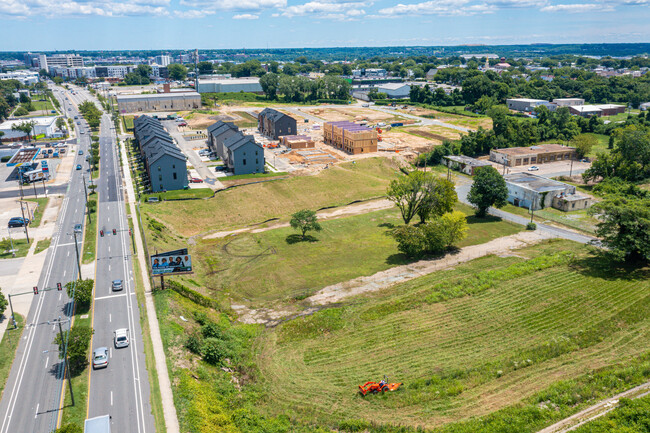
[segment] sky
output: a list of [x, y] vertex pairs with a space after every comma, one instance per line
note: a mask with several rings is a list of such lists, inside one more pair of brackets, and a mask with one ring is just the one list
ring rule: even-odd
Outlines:
[[429, 45], [563, 43], [605, 43], [650, 42], [650, 0], [0, 0], [0, 51], [101, 50], [145, 49], [276, 48]]

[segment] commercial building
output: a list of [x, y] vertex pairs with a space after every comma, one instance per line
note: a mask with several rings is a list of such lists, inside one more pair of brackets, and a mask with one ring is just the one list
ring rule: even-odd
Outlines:
[[[34, 137], [42, 135], [48, 138], [52, 137], [53, 138], [63, 136], [63, 133], [57, 129], [56, 124], [57, 116], [50, 116], [46, 117], [39, 117], [8, 120], [0, 124], [0, 130], [6, 134], [3, 137], [16, 137], [15, 131], [12, 130], [12, 126], [27, 122], [34, 122], [34, 125], [32, 129], [32, 137]], [[19, 136], [26, 138], [26, 134]], [[10, 140], [14, 142], [18, 140]]]
[[399, 99], [408, 98], [410, 93], [410, 85], [403, 83], [387, 83], [385, 84], [381, 84], [377, 86], [377, 91], [380, 93], [385, 93], [389, 98], [394, 99]]
[[10, 80], [8, 79], [16, 80], [27, 86], [35, 84], [39, 82], [39, 76], [38, 72], [34, 71], [24, 70], [16, 70], [14, 71], [9, 71], [4, 73], [0, 73], [0, 80]]
[[262, 135], [277, 139], [281, 136], [288, 135], [297, 135], [297, 122], [294, 118], [276, 110], [270, 108], [266, 108], [258, 114], [258, 129]]
[[480, 160], [462, 155], [449, 155], [444, 157], [447, 166], [452, 169], [460, 171], [468, 175], [472, 176], [475, 174], [475, 170], [480, 167], [491, 166], [491, 164], [487, 161]]
[[557, 161], [575, 159], [577, 150], [573, 147], [563, 146], [559, 144], [543, 144], [526, 147], [518, 147], [498, 149], [494, 149], [490, 151], [489, 160], [512, 167], [528, 165], [540, 164]]
[[521, 112], [532, 112], [538, 107], [543, 105], [547, 107], [552, 110], [555, 109], [555, 105], [548, 101], [544, 100], [537, 99], [519, 98], [514, 98], [510, 99], [506, 99], [506, 102], [508, 109]]
[[38, 57], [39, 69], [45, 69], [48, 73], [52, 67], [84, 67], [84, 62], [82, 57], [77, 54], [56, 54], [52, 56], [48, 56], [41, 53]]
[[226, 167], [235, 175], [259, 173], [264, 173], [265, 159], [263, 146], [257, 143], [252, 135], [245, 135], [239, 130], [237, 126], [229, 122], [219, 121], [208, 127], [208, 144], [211, 149], [215, 151]]
[[600, 116], [612, 116], [617, 114], [624, 113], [626, 108], [624, 105], [606, 104], [602, 104], [598, 105], [589, 105], [573, 106], [569, 107], [571, 114], [577, 115], [583, 117]]
[[188, 179], [186, 158], [159, 121], [148, 116], [142, 115], [134, 119], [134, 135], [140, 148], [140, 150], [153, 192], [184, 189], [188, 187]]
[[504, 176], [508, 192], [508, 201], [514, 205], [534, 210], [543, 209], [547, 207], [556, 207], [564, 211], [584, 209], [591, 205], [591, 200], [589, 197], [577, 194], [574, 186], [533, 174], [527, 173], [515, 173]]
[[134, 66], [122, 65], [115, 65], [111, 66], [96, 66], [96, 77], [104, 77], [119, 78], [123, 79], [128, 73], [134, 71]]
[[377, 130], [348, 121], [338, 121], [336, 122], [326, 122], [323, 126], [323, 132], [324, 142], [352, 154], [359, 154], [363, 153], [376, 152], [378, 139]]
[[200, 93], [236, 93], [240, 92], [255, 93], [263, 93], [263, 90], [259, 82], [259, 78], [255, 77], [247, 77], [243, 78], [217, 79], [199, 79], [198, 87], [197, 91]]
[[315, 148], [315, 142], [309, 136], [305, 135], [291, 135], [280, 137], [280, 142], [285, 146], [291, 149]]
[[559, 108], [560, 107], [564, 107], [579, 106], [584, 105], [585, 101], [584, 99], [580, 98], [555, 98], [557, 99], [553, 99], [553, 103]]
[[171, 93], [131, 95], [117, 95], [118, 108], [121, 113], [125, 113], [149, 111], [167, 111], [190, 110], [201, 108], [201, 98], [199, 94], [195, 92], [169, 92]]
[[167, 66], [172, 63], [171, 62], [171, 57], [168, 55], [160, 55], [154, 57], [154, 63], [158, 65], [166, 67]]

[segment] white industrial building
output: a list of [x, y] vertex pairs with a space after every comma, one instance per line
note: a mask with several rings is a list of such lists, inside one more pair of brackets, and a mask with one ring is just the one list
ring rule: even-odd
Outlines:
[[0, 80], [10, 80], [8, 79], [16, 80], [20, 82], [24, 85], [31, 85], [36, 84], [39, 80], [39, 76], [38, 72], [34, 71], [24, 70], [17, 70], [15, 71], [11, 71], [4, 73], [0, 73]]
[[584, 105], [585, 101], [584, 99], [580, 98], [555, 98], [557, 99], [553, 99], [553, 103], [558, 107], [562, 107], [579, 106]]
[[39, 117], [8, 120], [0, 124], [0, 131], [7, 133], [12, 133], [12, 126], [20, 124], [24, 122], [35, 122], [32, 131], [32, 136], [44, 135], [46, 137], [58, 137], [62, 136], [61, 132], [56, 129], [56, 122], [57, 116], [50, 116], [46, 117]]
[[504, 177], [508, 191], [508, 201], [514, 205], [534, 210], [538, 210], [550, 207], [554, 207], [566, 211], [584, 209], [591, 205], [591, 198], [580, 194], [576, 194], [576, 188], [574, 186], [533, 174], [524, 172], [505, 175]]
[[201, 108], [201, 98], [199, 94], [195, 92], [169, 92], [171, 93], [149, 94], [123, 95], [117, 95], [118, 108], [121, 113], [130, 113], [156, 111], [167, 111], [190, 110]]
[[376, 86], [379, 93], [385, 93], [390, 99], [396, 98], [400, 99], [404, 98], [408, 98], [410, 93], [410, 85], [403, 83], [387, 83]]
[[167, 66], [172, 63], [171, 62], [171, 57], [168, 55], [160, 55], [154, 57], [154, 63], [161, 66]]
[[644, 102], [646, 103], [641, 103], [639, 106], [640, 110], [643, 111], [650, 110], [650, 102]]
[[513, 98], [511, 99], [506, 99], [506, 102], [508, 109], [516, 111], [525, 112], [530, 112], [534, 111], [536, 107], [545, 106], [551, 110], [555, 110], [555, 104], [552, 103], [546, 100], [537, 99], [519, 98]]
[[218, 79], [199, 79], [198, 88], [198, 93], [236, 93], [240, 92], [257, 93], [262, 93], [263, 90], [257, 77], [246, 77], [244, 78]]

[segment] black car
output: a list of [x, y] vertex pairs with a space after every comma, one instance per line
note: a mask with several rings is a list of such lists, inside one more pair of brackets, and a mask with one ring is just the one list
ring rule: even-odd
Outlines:
[[9, 220], [8, 225], [9, 228], [16, 227], [22, 227], [29, 223], [29, 219], [24, 219], [21, 217], [14, 217]]

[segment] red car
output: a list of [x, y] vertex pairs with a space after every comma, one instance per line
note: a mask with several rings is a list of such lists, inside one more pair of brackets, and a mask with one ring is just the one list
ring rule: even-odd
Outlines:
[[187, 126], [187, 123], [185, 122], [182, 122], [178, 123], [178, 126]]
[[199, 178], [190, 178], [190, 183], [203, 183], [203, 180]]

